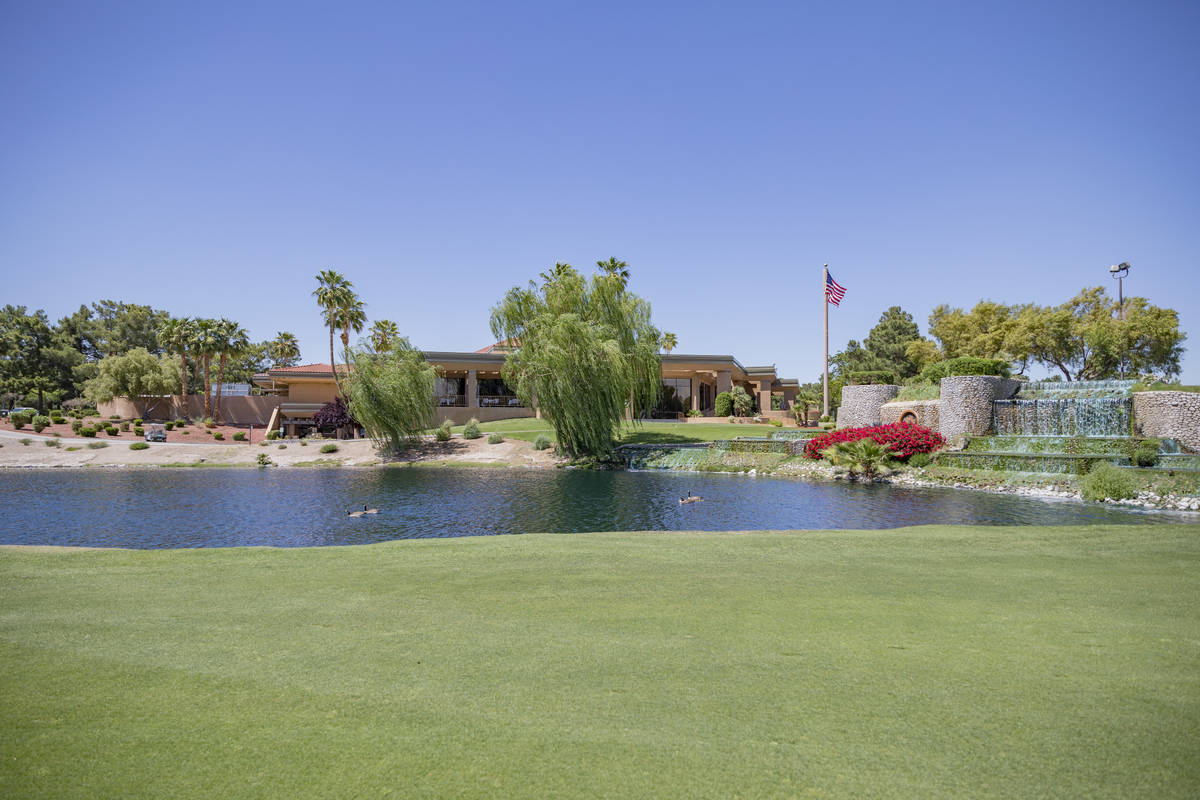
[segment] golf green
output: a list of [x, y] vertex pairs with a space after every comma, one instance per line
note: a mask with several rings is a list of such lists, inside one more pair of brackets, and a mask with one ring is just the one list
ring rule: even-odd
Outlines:
[[1200, 526], [926, 527], [876, 531], [542, 535], [399, 541], [360, 547], [139, 551], [0, 547], [0, 795], [7, 797], [932, 797], [994, 796], [1195, 797], [1200, 786]]

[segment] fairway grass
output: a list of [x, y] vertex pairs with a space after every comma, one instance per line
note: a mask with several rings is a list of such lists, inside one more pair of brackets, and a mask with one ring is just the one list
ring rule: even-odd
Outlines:
[[882, 531], [535, 535], [400, 541], [362, 547], [141, 551], [0, 547], [0, 797], [362, 797], [1196, 797], [1200, 784], [1200, 526], [928, 527]]

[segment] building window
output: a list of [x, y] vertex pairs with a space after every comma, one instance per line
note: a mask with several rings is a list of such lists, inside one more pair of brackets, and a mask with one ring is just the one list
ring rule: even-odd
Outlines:
[[651, 411], [651, 416], [659, 418], [673, 418], [687, 411], [690, 405], [691, 379], [676, 379], [668, 378], [662, 380], [662, 392], [660, 400], [656, 408]]
[[436, 405], [440, 407], [466, 407], [465, 384], [465, 378], [459, 377], [455, 378], [437, 378], [435, 390]]
[[700, 410], [705, 413], [713, 413], [715, 405], [715, 389], [712, 385], [705, 383], [701, 383], [699, 389]]
[[480, 408], [519, 408], [524, 406], [520, 400], [507, 384], [500, 378], [486, 378], [478, 380], [479, 404]]

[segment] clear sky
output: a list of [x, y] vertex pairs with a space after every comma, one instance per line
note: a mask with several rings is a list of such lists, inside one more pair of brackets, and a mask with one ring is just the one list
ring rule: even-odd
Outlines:
[[978, 301], [1061, 303], [1087, 284], [1110, 286], [1109, 264], [1132, 261], [1126, 291], [1177, 309], [1190, 339], [1183, 379], [1200, 380], [1200, 2], [815, 3], [323, 3], [0, 2], [0, 302], [43, 308], [55, 319], [102, 297], [149, 304], [179, 315], [226, 316], [243, 323], [256, 341], [290, 329], [300, 337], [305, 360], [327, 360], [327, 340], [311, 293], [318, 270], [332, 266], [354, 282], [372, 318], [391, 318], [419, 348], [468, 351], [489, 343], [488, 312], [504, 291], [562, 260], [586, 269], [614, 255], [630, 263], [633, 290], [652, 302], [657, 325], [678, 335], [680, 352], [734, 354], [744, 365], [776, 363], [781, 376], [815, 380], [821, 364], [821, 264], [850, 291], [840, 308], [831, 309], [831, 349], [863, 336], [887, 306], [901, 304], [926, 329], [928, 312], [938, 302], [968, 307]]

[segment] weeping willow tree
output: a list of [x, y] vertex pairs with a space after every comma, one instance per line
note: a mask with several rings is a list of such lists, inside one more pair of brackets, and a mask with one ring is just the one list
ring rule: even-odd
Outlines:
[[381, 446], [393, 451], [401, 449], [414, 441], [421, 431], [431, 427], [434, 415], [433, 399], [436, 371], [420, 351], [412, 347], [406, 338], [398, 337], [391, 340], [387, 349], [379, 352], [366, 347], [348, 350], [348, 361], [353, 365], [345, 381], [352, 415]]
[[658, 351], [662, 334], [652, 325], [650, 303], [627, 291], [623, 277], [605, 272], [587, 279], [569, 265], [557, 265], [554, 271], [542, 274], [543, 284], [512, 288], [491, 312], [491, 329], [498, 341], [513, 341], [517, 345], [507, 356], [502, 377], [527, 406], [536, 405], [556, 431], [560, 451], [571, 457], [609, 455], [629, 404], [636, 410], [649, 409], [657, 403], [662, 389]]

